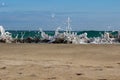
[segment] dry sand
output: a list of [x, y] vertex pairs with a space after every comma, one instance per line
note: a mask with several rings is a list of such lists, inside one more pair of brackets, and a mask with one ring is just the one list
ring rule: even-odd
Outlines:
[[120, 80], [120, 45], [72, 45], [66, 44], [68, 45], [62, 44], [0, 44], [0, 80]]

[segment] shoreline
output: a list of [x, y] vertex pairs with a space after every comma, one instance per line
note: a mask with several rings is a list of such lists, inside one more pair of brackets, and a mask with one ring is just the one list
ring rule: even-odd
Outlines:
[[10, 44], [1, 44], [0, 42], [1, 47], [0, 48], [0, 79], [3, 80], [36, 80], [40, 79], [41, 80], [74, 80], [120, 80], [120, 53], [120, 45], [112, 44], [108, 45], [108, 44], [103, 45], [93, 44], [86, 44], [88, 45], [81, 44], [77, 45], [73, 44], [26, 44], [28, 43], [22, 44], [18, 44], [14, 43]]

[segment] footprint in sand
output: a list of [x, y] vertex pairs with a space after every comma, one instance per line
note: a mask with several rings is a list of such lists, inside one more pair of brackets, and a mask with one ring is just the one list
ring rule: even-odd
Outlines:
[[66, 62], [66, 64], [74, 64], [71, 62]]
[[83, 73], [76, 73], [77, 76], [85, 75]]
[[106, 79], [97, 79], [100, 80], [108, 80]]
[[112, 66], [103, 66], [106, 68], [115, 68]]
[[6, 69], [8, 67], [1, 67], [0, 69]]
[[43, 68], [47, 69], [54, 68], [51, 66], [46, 66]]
[[119, 65], [120, 65], [120, 62], [116, 63]]
[[37, 75], [33, 74], [31, 74], [30, 77], [37, 77]]
[[103, 71], [103, 69], [101, 68], [96, 68], [95, 71]]
[[24, 73], [20, 72], [18, 74], [22, 75]]
[[56, 79], [56, 77], [52, 77], [47, 79], [50, 79], [48, 80]]

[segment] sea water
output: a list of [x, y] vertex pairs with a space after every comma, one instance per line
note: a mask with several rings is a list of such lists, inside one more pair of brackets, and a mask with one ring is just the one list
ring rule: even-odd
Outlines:
[[[39, 31], [23, 31], [25, 30], [21, 31], [7, 30], [8, 32], [12, 33], [12, 37], [14, 38], [18, 35], [17, 39], [18, 38], [21, 38], [23, 35], [23, 39], [24, 38], [32, 37], [32, 38], [36, 37], [41, 38], [41, 32]], [[86, 32], [88, 35], [87, 36], [88, 38], [101, 37], [102, 33], [103, 35], [105, 31], [73, 31], [71, 32], [76, 32], [77, 34], [78, 35], [79, 35]], [[55, 32], [56, 31], [43, 31], [50, 36], [54, 36]], [[115, 36], [117, 36], [118, 32], [116, 31], [112, 32], [114, 31], [106, 31]], [[60, 33], [63, 33], [65, 31], [60, 31]]]

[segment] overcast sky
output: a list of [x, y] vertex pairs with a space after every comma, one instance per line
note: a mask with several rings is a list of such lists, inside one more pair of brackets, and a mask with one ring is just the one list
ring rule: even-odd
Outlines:
[[0, 0], [0, 25], [2, 25], [7, 29], [12, 29], [16, 30], [27, 29], [27, 30], [34, 29], [32, 30], [42, 28], [45, 30], [54, 30], [58, 27], [65, 29], [66, 24], [67, 20], [67, 16], [71, 18], [71, 26], [73, 30], [120, 30], [120, 0]]

